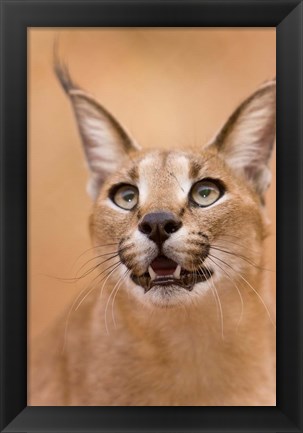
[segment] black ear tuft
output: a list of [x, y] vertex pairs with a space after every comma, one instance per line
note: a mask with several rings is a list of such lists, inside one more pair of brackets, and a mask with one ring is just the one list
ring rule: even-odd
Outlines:
[[56, 41], [54, 45], [53, 52], [53, 63], [54, 71], [57, 77], [65, 92], [68, 93], [72, 90], [76, 89], [80, 89], [71, 78], [68, 68], [65, 62], [60, 59], [60, 57], [58, 53], [58, 42]]

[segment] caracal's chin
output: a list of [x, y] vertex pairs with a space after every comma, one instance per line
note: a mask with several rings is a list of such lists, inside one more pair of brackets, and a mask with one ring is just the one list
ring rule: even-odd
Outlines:
[[162, 308], [178, 308], [191, 305], [199, 300], [202, 300], [206, 294], [210, 292], [210, 286], [205, 282], [195, 284], [189, 289], [176, 284], [164, 285], [161, 284], [153, 286], [150, 290], [146, 291], [144, 287], [135, 284], [130, 279], [128, 286], [128, 291], [141, 303], [148, 307], [155, 308], [153, 307]]

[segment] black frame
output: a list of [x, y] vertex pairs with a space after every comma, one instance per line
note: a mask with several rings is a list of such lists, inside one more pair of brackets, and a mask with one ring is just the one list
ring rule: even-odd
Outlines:
[[[0, 0], [1, 6], [1, 157], [1, 296], [0, 300], [1, 316], [1, 401], [0, 426], [2, 432], [65, 432], [69, 431], [132, 432], [302, 432], [302, 295], [302, 180], [302, 100], [302, 51], [303, 9], [302, 0], [160, 0], [149, 1], [113, 0], [109, 1], [95, 0]], [[27, 407], [27, 363], [26, 359], [27, 339], [26, 325], [27, 311], [27, 150], [26, 142], [27, 128], [26, 114], [27, 110], [27, 27], [82, 27], [183, 26], [187, 27], [204, 26], [248, 27], [273, 26], [277, 31], [277, 212], [277, 267], [278, 271], [277, 328], [277, 407], [128, 407]]]

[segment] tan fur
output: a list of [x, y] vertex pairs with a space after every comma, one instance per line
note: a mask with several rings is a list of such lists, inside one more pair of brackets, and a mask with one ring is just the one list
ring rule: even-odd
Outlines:
[[[66, 315], [51, 333], [43, 338], [34, 360], [36, 366], [30, 379], [29, 400], [30, 405], [212, 405], [275, 405], [275, 328], [263, 301], [268, 295], [263, 274], [263, 244], [267, 231], [265, 216], [260, 189], [245, 174], [237, 172], [225, 162], [220, 146], [212, 144], [204, 149], [173, 150], [169, 152], [132, 150], [122, 157], [117, 167], [104, 178], [90, 218], [90, 229], [96, 257], [109, 252], [120, 251], [121, 264], [110, 274], [107, 270], [108, 279], [100, 283], [101, 277], [97, 278], [93, 289], [70, 318], [65, 336]], [[215, 271], [211, 279], [195, 285], [191, 292], [177, 286], [170, 290], [160, 288], [146, 292], [130, 280], [128, 269], [139, 275], [145, 272], [148, 265], [158, 253], [158, 246], [138, 231], [138, 223], [145, 214], [157, 211], [169, 211], [181, 218], [183, 226], [163, 243], [163, 253], [187, 269], [198, 269], [203, 255], [201, 232], [209, 238], [210, 252], [203, 264]], [[206, 178], [219, 179], [226, 187], [225, 194], [214, 204], [205, 208], [192, 206], [188, 198], [193, 183]], [[131, 212], [117, 208], [108, 197], [108, 192], [113, 185], [121, 182], [138, 186], [140, 206]], [[102, 264], [100, 257], [98, 272], [117, 262], [117, 256]], [[115, 246], [100, 246], [115, 243]]]

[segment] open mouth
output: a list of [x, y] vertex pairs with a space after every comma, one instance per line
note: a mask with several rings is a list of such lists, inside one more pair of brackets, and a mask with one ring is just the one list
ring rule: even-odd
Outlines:
[[138, 285], [142, 286], [145, 290], [145, 293], [155, 286], [168, 286], [177, 285], [187, 290], [191, 291], [194, 285], [198, 283], [203, 282], [210, 278], [212, 274], [212, 271], [203, 267], [196, 271], [189, 271], [183, 268], [176, 262], [162, 255], [155, 258], [148, 268], [148, 271], [140, 276], [131, 275], [132, 280]]

